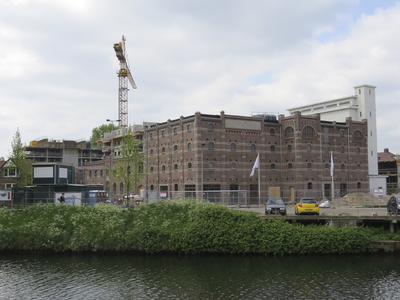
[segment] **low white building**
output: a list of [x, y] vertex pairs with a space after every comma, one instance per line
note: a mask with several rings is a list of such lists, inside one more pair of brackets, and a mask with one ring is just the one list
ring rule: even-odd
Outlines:
[[361, 121], [365, 118], [368, 122], [368, 164], [370, 181], [369, 181], [371, 193], [372, 192], [377, 189], [382, 189], [386, 190], [386, 176], [378, 176], [377, 139], [376, 110], [375, 90], [376, 86], [364, 84], [365, 85], [354, 86], [354, 95], [337, 99], [291, 108], [287, 109], [292, 116], [295, 111], [300, 111], [302, 115], [321, 114], [321, 119], [329, 121], [345, 122], [347, 117], [351, 117], [354, 121]]

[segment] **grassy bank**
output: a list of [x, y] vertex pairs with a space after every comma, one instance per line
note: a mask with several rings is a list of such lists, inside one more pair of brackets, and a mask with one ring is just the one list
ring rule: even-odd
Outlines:
[[204, 254], [208, 253], [281, 255], [294, 254], [333, 254], [356, 253], [371, 251], [370, 242], [384, 232], [360, 227], [307, 226], [276, 220], [266, 221], [258, 218], [256, 213], [231, 210], [223, 206], [191, 200], [167, 201], [143, 205], [138, 210], [128, 210], [110, 205], [83, 206], [79, 207], [64, 205], [37, 205], [12, 213], [6, 209], [0, 209], [0, 250], [43, 250], [60, 252], [67, 251], [81, 252], [86, 251], [138, 251], [148, 253], [172, 252], [186, 254]]

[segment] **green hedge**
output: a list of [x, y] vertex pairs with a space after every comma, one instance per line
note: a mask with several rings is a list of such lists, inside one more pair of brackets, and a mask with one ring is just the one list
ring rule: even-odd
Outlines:
[[223, 206], [194, 200], [167, 200], [157, 203], [145, 204], [136, 210], [128, 210], [110, 205], [82, 206], [78, 207], [66, 205], [37, 205], [12, 213], [6, 209], [0, 209], [0, 250], [43, 250], [60, 252], [67, 251], [81, 252], [86, 251], [136, 251], [148, 253], [156, 253], [169, 252], [191, 254], [219, 253], [224, 254], [272, 254], [276, 255], [299, 254], [332, 254], [355, 253], [371, 251], [371, 242], [374, 237], [374, 231], [361, 227], [344, 227], [336, 228], [329, 226], [290, 224], [284, 221], [276, 220], [265, 221], [257, 217], [257, 213], [236, 211]]

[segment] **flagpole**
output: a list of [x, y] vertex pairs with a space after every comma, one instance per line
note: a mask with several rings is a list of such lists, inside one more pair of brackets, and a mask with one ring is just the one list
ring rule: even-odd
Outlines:
[[258, 154], [258, 160], [259, 158], [258, 165], [259, 163], [258, 172], [258, 188], [259, 204], [259, 208], [261, 205], [260, 203], [261, 199], [260, 183], [261, 178], [260, 175], [260, 164], [261, 166], [260, 162], [259, 153]]
[[334, 198], [334, 176], [333, 172], [334, 168], [333, 157], [333, 153], [331, 150], [331, 178], [332, 182], [331, 187], [331, 198], [333, 204]]

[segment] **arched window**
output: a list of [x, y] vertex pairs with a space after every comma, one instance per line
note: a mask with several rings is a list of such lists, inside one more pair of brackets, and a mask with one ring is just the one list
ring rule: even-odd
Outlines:
[[162, 148], [162, 152], [164, 155], [165, 151], [165, 147]]
[[356, 149], [356, 153], [359, 154], [360, 152], [360, 148], [358, 146]]
[[356, 168], [358, 169], [356, 170], [361, 170], [361, 168], [360, 164], [357, 164]]
[[208, 149], [214, 149], [214, 143], [213, 142], [209, 142], [208, 145]]
[[154, 185], [151, 185], [150, 188], [150, 190], [154, 190]]
[[232, 150], [236, 150], [236, 144], [232, 143], [231, 142], [230, 149]]
[[356, 130], [353, 134], [354, 139], [361, 140], [362, 138], [362, 133], [360, 131]]
[[341, 164], [341, 170], [345, 170], [345, 165], [343, 164]]
[[174, 191], [178, 191], [178, 184], [175, 184], [174, 187]]
[[209, 169], [214, 169], [214, 163], [213, 162], [209, 162]]
[[313, 135], [314, 130], [313, 129], [311, 126], [306, 126], [303, 131], [304, 133], [304, 135], [308, 135], [309, 136]]
[[231, 163], [231, 169], [236, 169], [236, 163]]
[[331, 169], [330, 168], [329, 164], [325, 164], [325, 169], [327, 170]]
[[[140, 161], [138, 164], [138, 171], [139, 173], [143, 173], [144, 171], [144, 165], [143, 161]], [[128, 171], [129, 173], [127, 174], [130, 174], [130, 169]]]
[[191, 131], [191, 125], [190, 123], [187, 127], [187, 130], [190, 131]]
[[213, 130], [214, 129], [214, 125], [212, 124], [208, 124], [208, 128], [209, 130]]
[[166, 169], [165, 165], [162, 166], [162, 171], [165, 171]]
[[274, 128], [270, 128], [270, 134], [273, 135], [275, 134], [275, 129]]
[[188, 169], [191, 169], [192, 167], [192, 163], [188, 163]]
[[178, 170], [178, 165], [176, 163], [174, 166], [174, 170]]
[[344, 153], [345, 148], [342, 146], [340, 148], [340, 153]]
[[152, 148], [150, 151], [150, 155], [153, 155], [154, 152]]
[[176, 145], [174, 145], [174, 151], [177, 151], [178, 150], [178, 146]]
[[307, 146], [307, 151], [311, 151], [311, 145], [309, 143]]
[[340, 130], [340, 137], [343, 137], [344, 135], [344, 130]]
[[291, 163], [288, 164], [288, 169], [292, 169], [293, 168], [293, 164]]
[[271, 164], [271, 170], [275, 170], [276, 169], [276, 165], [275, 164]]
[[253, 151], [257, 150], [256, 149], [256, 145], [255, 144], [251, 144], [250, 150]]
[[288, 151], [292, 151], [292, 145], [288, 145], [287, 148]]
[[162, 137], [166, 136], [165, 135], [165, 130], [162, 130]]
[[361, 189], [361, 182], [357, 182], [357, 189]]
[[150, 133], [150, 139], [153, 139], [153, 133]]
[[307, 169], [311, 169], [312, 165], [311, 163], [307, 163]]
[[89, 177], [90, 179], [92, 175], [92, 171], [90, 170], [89, 170]]
[[153, 172], [154, 171], [154, 167], [150, 167], [150, 172]]
[[174, 134], [177, 134], [178, 130], [176, 126], [173, 131], [174, 131]]
[[114, 183], [113, 186], [113, 192], [116, 192], [116, 183]]
[[293, 135], [294, 131], [293, 127], [290, 126], [286, 128], [285, 131], [285, 135]]
[[270, 146], [270, 151], [273, 152], [275, 152], [275, 146], [273, 145]]
[[192, 144], [190, 143], [189, 142], [187, 146], [189, 150], [190, 149], [192, 148]]
[[313, 186], [312, 182], [308, 182], [307, 187], [309, 188], [307, 189], [312, 189], [313, 187]]
[[120, 183], [120, 194], [123, 194], [123, 183]]
[[103, 177], [103, 170], [100, 170], [100, 177]]

